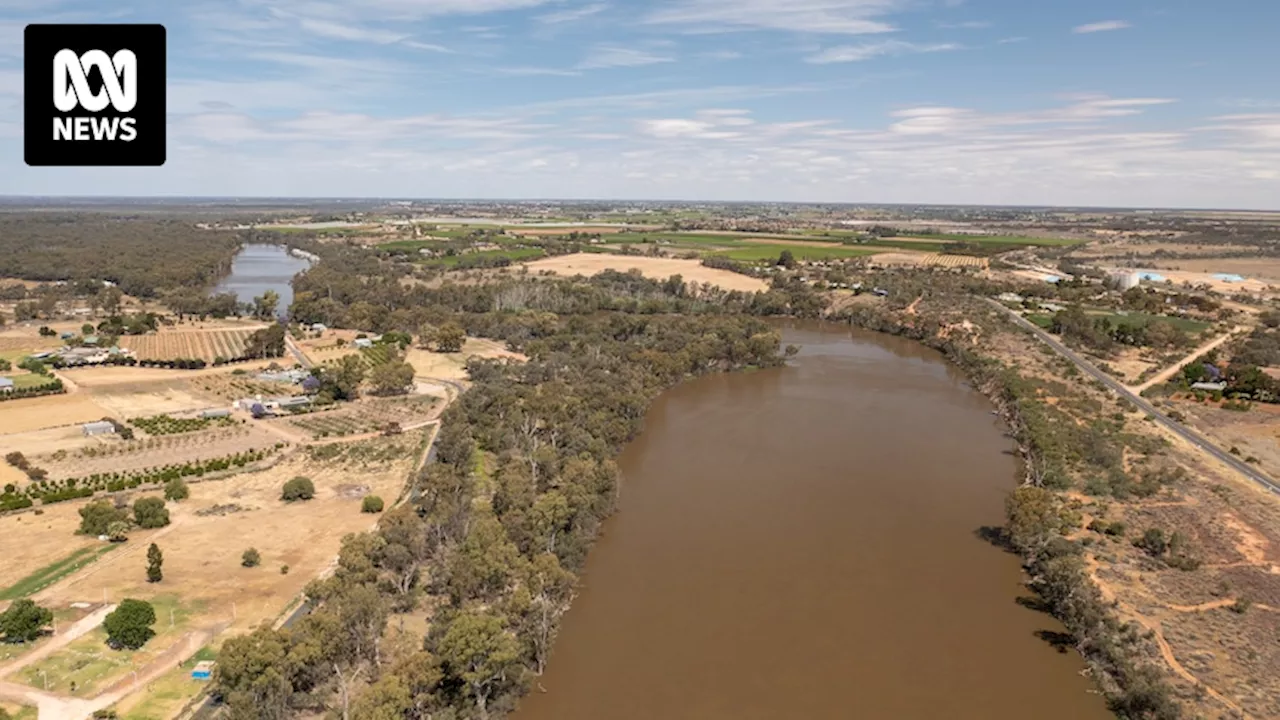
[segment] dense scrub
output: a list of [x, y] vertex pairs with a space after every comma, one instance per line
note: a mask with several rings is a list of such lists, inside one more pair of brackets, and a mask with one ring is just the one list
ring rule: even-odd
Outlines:
[[150, 298], [156, 297], [162, 288], [208, 288], [227, 272], [240, 243], [239, 237], [232, 233], [201, 230], [189, 222], [174, 220], [150, 220], [89, 214], [0, 214], [0, 237], [4, 238], [5, 253], [0, 253], [0, 276], [39, 281], [67, 280], [71, 281], [104, 280], [114, 283], [126, 294]]

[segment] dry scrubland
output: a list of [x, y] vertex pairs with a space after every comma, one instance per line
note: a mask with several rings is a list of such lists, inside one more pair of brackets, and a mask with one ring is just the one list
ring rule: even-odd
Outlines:
[[406, 354], [406, 361], [415, 368], [415, 376], [459, 381], [467, 378], [465, 363], [472, 357], [491, 359], [498, 358], [508, 358], [521, 361], [528, 359], [521, 354], [508, 351], [502, 343], [480, 338], [468, 338], [459, 353], [441, 353], [410, 347]]
[[625, 272], [637, 270], [646, 277], [654, 279], [665, 279], [673, 275], [681, 275], [686, 282], [708, 283], [725, 289], [749, 292], [765, 291], [768, 286], [764, 281], [729, 271], [704, 267], [699, 261], [663, 258], [580, 253], [553, 257], [526, 263], [530, 271], [536, 273], [544, 271], [563, 276], [583, 275], [592, 276], [606, 270]]

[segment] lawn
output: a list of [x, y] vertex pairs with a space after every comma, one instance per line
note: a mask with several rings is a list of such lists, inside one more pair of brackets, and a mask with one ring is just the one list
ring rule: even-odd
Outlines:
[[44, 589], [101, 558], [102, 556], [120, 546], [116, 544], [104, 544], [106, 545], [84, 547], [66, 557], [40, 569], [11, 586], [0, 591], [0, 601], [13, 600], [31, 595]]
[[19, 390], [47, 385], [55, 381], [55, 378], [48, 376], [35, 373], [24, 373], [26, 374], [9, 375], [5, 376], [13, 380], [15, 389]]
[[185, 631], [185, 624], [197, 608], [182, 605], [176, 595], [162, 595], [150, 600], [156, 612], [155, 636], [138, 651], [112, 650], [106, 643], [106, 631], [100, 626], [48, 657], [24, 668], [10, 680], [20, 680], [29, 686], [44, 689], [46, 681], [49, 691], [81, 697], [91, 697], [132, 671], [145, 667], [149, 662], [169, 648]]
[[875, 254], [882, 251], [871, 248], [859, 248], [843, 246], [823, 247], [783, 245], [751, 244], [736, 249], [715, 253], [718, 256], [745, 262], [777, 260], [783, 251], [790, 251], [795, 259], [809, 261], [866, 256]]

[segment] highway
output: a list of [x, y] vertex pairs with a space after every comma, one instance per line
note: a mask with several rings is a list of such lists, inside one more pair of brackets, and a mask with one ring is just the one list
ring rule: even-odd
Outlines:
[[1156, 407], [1121, 383], [1097, 368], [1090, 362], [1064, 345], [1061, 341], [995, 300], [986, 299], [992, 306], [1004, 312], [1019, 326], [1030, 331], [1043, 342], [1076, 365], [1079, 369], [1100, 382], [1122, 397], [1128, 399], [1157, 422], [1259, 485], [1276, 494], [1280, 494], [1280, 485], [1263, 473], [1220, 448], [1194, 430], [1164, 415]]

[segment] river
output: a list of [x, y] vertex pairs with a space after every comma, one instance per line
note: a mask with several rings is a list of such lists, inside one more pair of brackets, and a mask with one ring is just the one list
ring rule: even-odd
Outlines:
[[254, 298], [263, 295], [266, 290], [273, 290], [281, 297], [277, 306], [280, 313], [286, 313], [293, 300], [291, 281], [294, 276], [310, 267], [310, 261], [291, 254], [285, 246], [255, 243], [244, 245], [233, 261], [231, 273], [219, 283], [214, 293], [235, 293], [239, 303], [252, 303]]
[[1076, 654], [1056, 652], [1036, 631], [1061, 631], [1055, 620], [1016, 604], [1024, 590], [1018, 560], [976, 537], [976, 529], [1003, 521], [1003, 498], [1016, 484], [1017, 465], [989, 403], [935, 352], [907, 340], [828, 325], [789, 326], [783, 340], [803, 347], [787, 368], [700, 378], [662, 395], [648, 412], [645, 431], [619, 457], [625, 481], [620, 509], [589, 556], [580, 594], [566, 616], [546, 673], [513, 717], [517, 720], [752, 720], [850, 718], [981, 720], [1102, 720], [1111, 717]]

